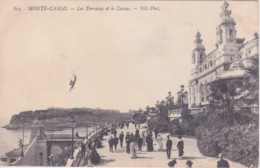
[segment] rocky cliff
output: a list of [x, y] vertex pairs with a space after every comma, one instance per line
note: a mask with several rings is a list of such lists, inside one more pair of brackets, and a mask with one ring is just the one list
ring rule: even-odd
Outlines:
[[104, 122], [102, 123], [113, 122], [123, 120], [127, 120], [131, 119], [131, 117], [129, 113], [120, 113], [119, 111], [113, 110], [96, 109], [84, 108], [74, 108], [70, 109], [56, 108], [51, 108], [44, 110], [28, 111], [20, 112], [19, 114], [13, 115], [9, 124], [5, 126], [4, 127], [4, 128], [9, 129], [18, 129], [23, 128], [23, 126], [28, 129], [37, 118], [38, 122], [44, 125], [45, 129], [59, 129], [66, 128], [70, 127], [70, 122], [69, 121], [73, 118], [75, 119], [77, 123], [76, 127], [85, 127], [87, 121], [91, 126], [91, 123], [98, 122]]

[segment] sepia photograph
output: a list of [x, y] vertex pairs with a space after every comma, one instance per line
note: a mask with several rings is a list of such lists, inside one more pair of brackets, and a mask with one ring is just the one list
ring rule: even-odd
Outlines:
[[10, 1], [0, 0], [0, 157], [0, 167], [19, 166], [34, 167], [149, 167], [190, 168], [259, 168], [259, 12], [259, 4], [256, 0], [220, 1], [209, 0], [199, 1], [165, 1], [131, 0], [127, 1], [71, 0], [14, 0]]

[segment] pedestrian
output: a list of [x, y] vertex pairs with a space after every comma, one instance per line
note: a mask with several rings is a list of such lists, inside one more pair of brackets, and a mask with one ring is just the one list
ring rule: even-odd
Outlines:
[[156, 140], [159, 132], [157, 128], [155, 128], [154, 132]]
[[114, 132], [114, 136], [115, 138], [117, 134], [117, 130], [115, 128], [114, 130], [113, 134]]
[[100, 159], [101, 159], [100, 155], [97, 153], [96, 149], [92, 149], [94, 150], [91, 150], [89, 157], [91, 161], [92, 164], [96, 164], [100, 163]]
[[130, 138], [131, 138], [129, 133], [128, 131], [125, 137], [126, 147], [126, 152], [129, 153], [130, 153], [130, 145], [131, 141]]
[[130, 139], [132, 142], [135, 138], [135, 137], [133, 133], [133, 131], [130, 135]]
[[148, 135], [146, 139], [147, 147], [147, 151], [149, 152], [153, 151], [153, 140], [151, 135], [149, 135], [149, 137]]
[[169, 134], [167, 137], [166, 148], [166, 150], [167, 158], [170, 159], [172, 146], [172, 139], [171, 141]]
[[146, 134], [144, 130], [142, 133], [143, 145], [146, 145]]
[[131, 141], [130, 138], [127, 138], [126, 141], [126, 151], [129, 155], [130, 151], [130, 145]]
[[159, 134], [157, 139], [158, 147], [158, 151], [162, 151], [163, 149], [163, 139]]
[[173, 167], [177, 164], [176, 159], [174, 159], [168, 163], [169, 168], [175, 168]]
[[116, 151], [118, 143], [118, 137], [115, 136], [114, 139], [114, 143], [115, 151]]
[[139, 134], [135, 134], [134, 138], [135, 140], [136, 142], [140, 136]]
[[92, 148], [92, 142], [91, 140], [88, 144], [88, 150], [90, 151]]
[[139, 129], [136, 129], [135, 134], [139, 134]]
[[140, 129], [140, 121], [138, 124], [138, 128]]
[[129, 128], [129, 122], [126, 123], [127, 129]]
[[124, 135], [122, 131], [121, 134], [119, 135], [120, 145], [122, 149], [123, 147], [123, 145]]
[[229, 164], [227, 160], [224, 160], [223, 154], [222, 153], [220, 154], [219, 155], [220, 160], [217, 162], [217, 168], [230, 168]]
[[182, 157], [184, 153], [184, 143], [181, 136], [178, 136], [179, 140], [177, 144], [178, 152], [179, 157]]
[[186, 168], [192, 168], [192, 166], [193, 162], [190, 160], [189, 159], [186, 163], [187, 167], [186, 165]]
[[137, 141], [138, 146], [138, 150], [141, 151], [142, 151], [143, 140], [140, 136]]
[[130, 150], [131, 148], [131, 158], [134, 159], [137, 157], [136, 152], [136, 145], [135, 141], [132, 141], [131, 144], [130, 148], [131, 146]]
[[82, 157], [85, 157], [86, 145], [84, 142], [81, 142], [81, 149]]
[[113, 151], [114, 140], [112, 136], [111, 136], [109, 140], [108, 139], [109, 147], [110, 152], [114, 152]]

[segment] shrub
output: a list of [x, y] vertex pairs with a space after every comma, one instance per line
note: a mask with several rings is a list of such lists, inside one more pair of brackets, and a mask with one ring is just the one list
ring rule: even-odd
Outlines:
[[153, 129], [157, 128], [159, 132], [167, 132], [168, 130], [169, 119], [163, 115], [155, 115], [157, 116], [153, 116], [148, 122], [149, 129], [155, 130]]
[[141, 124], [146, 122], [146, 116], [145, 115], [141, 113], [136, 113], [138, 114], [134, 114], [133, 117], [134, 122], [139, 123]]
[[224, 112], [221, 110], [216, 110], [212, 112], [207, 112], [200, 115], [197, 119], [204, 119], [196, 129], [196, 134], [197, 144], [199, 149], [202, 154], [211, 157], [216, 157], [221, 151], [225, 157], [233, 161], [238, 162], [247, 166], [254, 165], [255, 167], [258, 163], [258, 149], [259, 143], [258, 136], [259, 138], [258, 127], [258, 115], [252, 113], [248, 111], [247, 112], [243, 111], [235, 113], [236, 112]]

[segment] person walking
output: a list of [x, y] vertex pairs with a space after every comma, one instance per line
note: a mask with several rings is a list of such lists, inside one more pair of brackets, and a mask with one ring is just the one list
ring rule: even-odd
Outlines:
[[179, 140], [177, 144], [178, 152], [179, 157], [182, 157], [184, 153], [184, 143], [181, 136], [177, 137], [179, 138]]
[[131, 140], [132, 139], [128, 138], [126, 140], [126, 151], [129, 155], [130, 153], [130, 146]]
[[81, 142], [81, 147], [82, 157], [85, 157], [86, 145], [84, 142]]
[[139, 129], [136, 129], [135, 134], [139, 134]]
[[122, 131], [121, 134], [119, 135], [120, 145], [122, 149], [123, 147], [123, 145], [124, 135]]
[[144, 130], [142, 133], [143, 145], [146, 145], [146, 134]]
[[116, 152], [117, 149], [118, 141], [118, 137], [115, 136], [114, 139], [114, 146]]
[[143, 140], [140, 136], [137, 141], [138, 146], [138, 150], [141, 151], [142, 151]]
[[147, 151], [149, 152], [153, 151], [154, 147], [153, 149], [153, 140], [151, 135], [149, 135], [149, 137], [148, 135], [146, 139], [147, 147]]
[[140, 136], [139, 134], [135, 134], [134, 139], [136, 142]]
[[132, 141], [131, 144], [130, 148], [131, 150], [131, 158], [134, 159], [137, 157], [136, 152], [136, 145], [135, 141]]
[[167, 137], [166, 148], [166, 150], [167, 158], [170, 159], [172, 146], [172, 139], [171, 141], [169, 134]]
[[154, 132], [156, 140], [159, 132], [157, 128], [155, 128]]
[[114, 152], [113, 151], [114, 140], [112, 136], [111, 136], [109, 140], [108, 139], [109, 147], [110, 152]]
[[158, 147], [158, 151], [162, 151], [163, 149], [163, 139], [159, 134], [157, 139]]
[[117, 131], [115, 127], [113, 134], [114, 134], [114, 137], [116, 137], [117, 133]]
[[228, 161], [224, 160], [223, 154], [221, 152], [219, 155], [220, 160], [217, 162], [217, 168], [230, 168]]
[[129, 122], [126, 123], [127, 129], [129, 128]]

